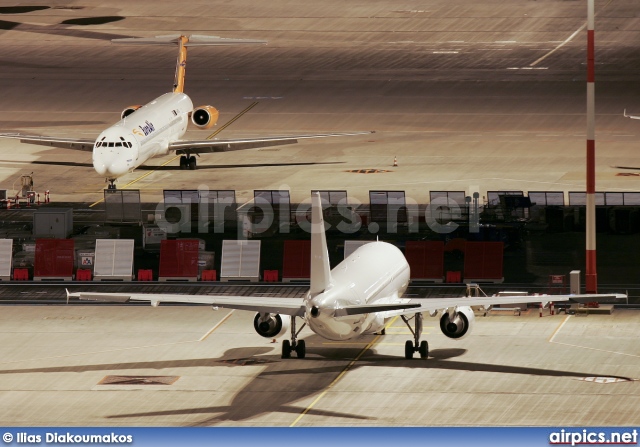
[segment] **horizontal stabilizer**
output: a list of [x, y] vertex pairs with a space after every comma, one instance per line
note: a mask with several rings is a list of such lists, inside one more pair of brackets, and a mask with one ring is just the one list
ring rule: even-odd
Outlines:
[[370, 313], [412, 309], [420, 307], [420, 304], [412, 304], [405, 303], [401, 304], [376, 304], [344, 307], [335, 310], [334, 315], [336, 317], [340, 317], [352, 315], [366, 314]]
[[[188, 36], [188, 41], [185, 46], [227, 45], [250, 44], [265, 44], [268, 42], [263, 40], [225, 38], [216, 36], [194, 35]], [[179, 45], [181, 36], [177, 34], [175, 35], [169, 35], [146, 38], [130, 38], [112, 39], [111, 42], [115, 44], [142, 45]]]

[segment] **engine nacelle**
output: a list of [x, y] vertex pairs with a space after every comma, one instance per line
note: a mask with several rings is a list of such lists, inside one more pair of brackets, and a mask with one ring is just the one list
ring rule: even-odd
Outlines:
[[213, 107], [208, 105], [206, 106], [200, 106], [194, 109], [191, 115], [191, 120], [193, 124], [202, 129], [208, 129], [214, 126], [218, 119], [219, 115], [219, 111]]
[[474, 311], [468, 306], [457, 307], [454, 312], [447, 312], [443, 314], [440, 320], [440, 327], [443, 334], [448, 337], [454, 339], [460, 339], [470, 333], [475, 319]]
[[135, 112], [137, 110], [143, 106], [139, 105], [133, 105], [124, 109], [121, 114], [121, 119], [123, 119], [128, 116]]
[[279, 337], [285, 334], [289, 331], [291, 321], [291, 317], [287, 315], [274, 314], [268, 313], [257, 313], [254, 319], [254, 330], [261, 336], [267, 338], [274, 338]]

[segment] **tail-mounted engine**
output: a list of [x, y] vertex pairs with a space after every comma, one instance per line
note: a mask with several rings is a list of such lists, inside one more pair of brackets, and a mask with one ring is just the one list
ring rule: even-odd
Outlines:
[[123, 119], [128, 116], [135, 112], [137, 110], [143, 106], [139, 105], [133, 105], [124, 109], [121, 114], [121, 119]]
[[453, 339], [461, 339], [469, 333], [471, 332], [472, 327], [475, 317], [473, 310], [467, 306], [463, 306], [447, 312], [443, 314], [440, 320], [440, 328], [444, 335]]
[[213, 107], [208, 105], [206, 106], [200, 106], [194, 109], [191, 115], [191, 120], [193, 124], [202, 129], [208, 129], [214, 126], [218, 119], [219, 115], [219, 111]]
[[268, 313], [257, 313], [254, 319], [254, 330], [261, 336], [267, 338], [272, 338], [279, 337], [287, 333], [290, 327], [291, 317], [287, 315], [274, 314]]

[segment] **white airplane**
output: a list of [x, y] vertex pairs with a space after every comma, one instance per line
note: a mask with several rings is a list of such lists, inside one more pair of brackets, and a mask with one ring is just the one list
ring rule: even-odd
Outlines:
[[[470, 333], [474, 322], [474, 312], [470, 306], [483, 306], [486, 310], [492, 305], [532, 302], [539, 303], [566, 301], [573, 299], [592, 301], [626, 297], [621, 294], [608, 294], [470, 297], [438, 298], [401, 298], [409, 283], [410, 268], [402, 252], [392, 244], [378, 241], [363, 245], [332, 270], [330, 268], [322, 211], [322, 205], [319, 192], [312, 195], [311, 271], [309, 292], [302, 298], [276, 298], [241, 296], [189, 295], [123, 293], [67, 292], [67, 300], [71, 297], [86, 300], [125, 302], [130, 300], [150, 301], [154, 308], [161, 302], [210, 304], [216, 311], [219, 307], [257, 312], [254, 319], [254, 329], [260, 335], [267, 338], [280, 337], [290, 331], [290, 339], [282, 342], [282, 358], [289, 358], [294, 350], [300, 359], [306, 356], [305, 341], [297, 338], [304, 325], [308, 325], [312, 331], [326, 339], [340, 341], [350, 340], [365, 334], [384, 333], [387, 320], [399, 315], [414, 335], [413, 340], [406, 340], [405, 357], [410, 360], [417, 351], [423, 359], [428, 357], [429, 348], [426, 340], [421, 341], [423, 312], [428, 312], [433, 318], [440, 313], [440, 330], [449, 338], [460, 339]], [[296, 318], [300, 318], [304, 323], [300, 330], [296, 330]]]
[[13, 138], [25, 143], [93, 152], [93, 165], [97, 173], [106, 177], [109, 189], [115, 189], [115, 180], [145, 163], [150, 158], [164, 156], [172, 152], [181, 154], [180, 169], [197, 169], [195, 154], [250, 149], [260, 147], [295, 143], [301, 139], [367, 134], [372, 132], [335, 133], [224, 140], [179, 140], [186, 132], [190, 116], [192, 124], [201, 129], [209, 129], [216, 124], [219, 114], [218, 110], [209, 105], [194, 107], [190, 97], [183, 93], [187, 51], [188, 46], [247, 44], [265, 44], [267, 41], [223, 38], [213, 36], [185, 35], [171, 35], [152, 38], [136, 38], [114, 39], [113, 43], [139, 45], [179, 45], [179, 50], [173, 91], [165, 94], [144, 105], [131, 105], [122, 111], [120, 121], [103, 131], [95, 140], [74, 138], [65, 138], [16, 134], [0, 134], [1, 138]]

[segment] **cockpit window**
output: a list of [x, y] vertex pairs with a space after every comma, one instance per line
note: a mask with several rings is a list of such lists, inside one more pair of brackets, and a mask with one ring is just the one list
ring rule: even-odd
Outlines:
[[108, 147], [114, 147], [114, 143], [113, 142], [109, 142], [108, 145]]

